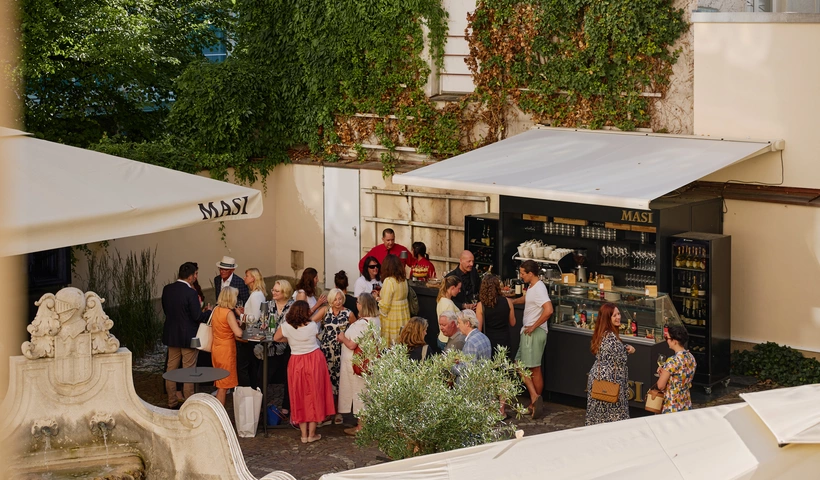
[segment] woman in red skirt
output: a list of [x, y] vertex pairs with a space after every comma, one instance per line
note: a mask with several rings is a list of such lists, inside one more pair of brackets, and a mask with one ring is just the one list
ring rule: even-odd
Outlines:
[[278, 342], [287, 342], [291, 349], [291, 357], [288, 366], [288, 383], [291, 411], [291, 422], [300, 426], [302, 443], [311, 443], [322, 438], [315, 433], [318, 422], [322, 422], [327, 417], [336, 414], [335, 410], [329, 372], [325, 357], [321, 350], [317, 336], [319, 332], [319, 324], [310, 319], [310, 309], [306, 301], [300, 300], [293, 303], [286, 317], [286, 322], [281, 325], [275, 334], [274, 340]]

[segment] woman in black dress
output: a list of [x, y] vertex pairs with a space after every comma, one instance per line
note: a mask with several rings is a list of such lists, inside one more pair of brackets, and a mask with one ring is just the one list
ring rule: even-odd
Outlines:
[[498, 346], [503, 346], [507, 348], [507, 355], [509, 359], [510, 339], [510, 328], [515, 326], [514, 312], [511, 300], [503, 296], [501, 292], [501, 283], [498, 277], [493, 275], [487, 275], [481, 283], [479, 294], [479, 302], [476, 309], [476, 315], [479, 321], [479, 329], [489, 338], [494, 355]]

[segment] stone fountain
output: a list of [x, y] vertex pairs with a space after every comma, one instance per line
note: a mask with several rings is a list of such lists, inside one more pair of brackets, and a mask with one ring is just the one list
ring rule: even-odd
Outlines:
[[[109, 331], [113, 324], [102, 308], [103, 300], [94, 292], [85, 293], [75, 288], [64, 288], [56, 294], [45, 294], [35, 305], [39, 307], [35, 320], [27, 327], [32, 339], [22, 345], [23, 356], [11, 357], [9, 389], [0, 408], [0, 440], [6, 460], [0, 478], [17, 479], [50, 478], [88, 478], [129, 479], [152, 478], [254, 479], [247, 468], [231, 422], [221, 404], [209, 394], [195, 394], [177, 411], [152, 406], [138, 398], [133, 385], [131, 355]], [[295, 480], [284, 472], [272, 472], [263, 479]]]

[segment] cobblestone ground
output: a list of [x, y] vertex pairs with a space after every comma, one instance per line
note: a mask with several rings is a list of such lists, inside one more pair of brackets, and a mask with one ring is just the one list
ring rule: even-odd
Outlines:
[[[346, 415], [345, 424], [324, 426], [317, 431], [324, 437], [319, 441], [309, 444], [301, 444], [299, 430], [290, 426], [270, 427], [267, 439], [260, 428], [256, 438], [239, 438], [245, 460], [251, 473], [259, 478], [274, 470], [284, 470], [300, 480], [316, 480], [326, 473], [341, 471], [389, 461], [376, 447], [360, 448], [355, 445], [353, 437], [345, 435], [343, 429], [353, 425], [354, 418]], [[527, 436], [584, 426], [584, 409], [557, 403], [545, 402], [545, 417], [534, 421], [528, 417], [512, 420]], [[134, 364], [134, 381], [137, 394], [148, 403], [159, 406], [167, 406], [162, 375], [164, 368], [165, 351], [161, 349]], [[716, 387], [711, 395], [706, 395], [700, 387], [693, 390], [693, 402], [698, 407], [713, 406], [742, 401], [738, 394], [773, 388], [770, 384], [757, 382], [753, 377], [733, 377], [728, 388]], [[282, 389], [271, 384], [269, 393], [274, 400], [282, 395]], [[212, 386], [200, 386], [198, 391], [208, 393], [214, 390]], [[226, 409], [233, 418], [233, 408], [229, 395]]]

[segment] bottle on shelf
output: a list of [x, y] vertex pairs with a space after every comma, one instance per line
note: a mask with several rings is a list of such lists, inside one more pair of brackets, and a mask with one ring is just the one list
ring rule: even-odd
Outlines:
[[631, 324], [631, 331], [633, 336], [637, 336], [638, 327], [637, 322], [637, 313], [633, 313], [633, 316]]
[[678, 246], [675, 258], [675, 267], [680, 268], [684, 267], [684, 261], [685, 261], [683, 253], [683, 248], [682, 246]]
[[706, 271], [706, 248], [702, 246], [701, 252], [700, 263], [700, 267], [699, 265], [700, 270]]
[[685, 276], [686, 272], [681, 271], [678, 275], [677, 281], [678, 285], [678, 292], [681, 294], [685, 294], [686, 287], [685, 286], [685, 280], [686, 280]]
[[688, 295], [687, 296], [691, 295], [691, 282], [690, 278], [691, 274], [687, 274], [684, 278], [684, 295]]
[[692, 274], [691, 277], [691, 281], [690, 292], [692, 297], [698, 297], [698, 291], [697, 274]]
[[698, 279], [698, 297], [701, 298], [705, 298], [706, 296], [706, 291], [704, 287], [704, 280], [705, 274], [699, 274]]

